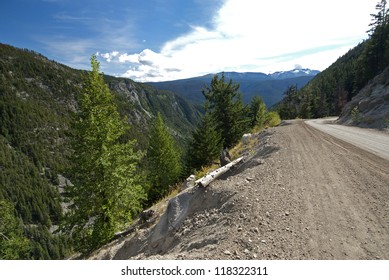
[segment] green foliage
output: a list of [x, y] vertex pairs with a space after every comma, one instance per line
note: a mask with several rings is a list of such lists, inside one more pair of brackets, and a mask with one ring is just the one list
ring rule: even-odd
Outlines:
[[[148, 137], [152, 124], [152, 118], [149, 116], [155, 116], [160, 112], [162, 116], [166, 125], [174, 130], [173, 136], [180, 147], [184, 147], [189, 140], [190, 133], [194, 128], [200, 117], [200, 107], [189, 103], [181, 97], [169, 91], [159, 90], [145, 84], [141, 84], [135, 83], [127, 79], [108, 77], [104, 78], [109, 84], [110, 88], [117, 92], [116, 101], [120, 115], [127, 115], [132, 126], [131, 133], [137, 138], [140, 149], [147, 149]], [[145, 114], [145, 110], [149, 113], [144, 117], [139, 117]]]
[[69, 198], [72, 203], [71, 210], [67, 213], [63, 229], [67, 232], [72, 234], [76, 249], [84, 253], [89, 252], [110, 240], [117, 230], [123, 229], [142, 208], [142, 202], [146, 198], [143, 188], [139, 183], [141, 179], [138, 174], [138, 163], [142, 155], [134, 150], [135, 141], [121, 142], [120, 138], [129, 128], [125, 121], [120, 118], [113, 96], [99, 71], [99, 64], [93, 55], [91, 61], [92, 70], [85, 81], [83, 87], [84, 91], [80, 99], [80, 112], [75, 123], [75, 131], [73, 144], [74, 150], [73, 160], [74, 164], [73, 175], [74, 186], [69, 188]]
[[227, 147], [231, 148], [234, 144], [238, 143], [244, 133], [255, 128], [260, 130], [265, 125], [278, 125], [280, 121], [278, 114], [272, 112], [268, 114], [267, 109], [261, 97], [257, 96], [253, 97], [250, 106], [244, 106], [241, 100], [240, 94], [238, 93], [239, 85], [234, 84], [232, 80], [226, 83], [223, 75], [220, 80], [216, 74], [213, 79], [210, 86], [204, 89], [203, 93], [206, 99], [205, 106], [205, 115], [192, 135], [192, 140], [189, 145], [187, 155], [188, 172], [201, 169], [212, 164], [215, 159], [219, 156], [222, 148]]
[[159, 112], [150, 133], [149, 146], [147, 151], [148, 171], [148, 177], [150, 185], [150, 188], [148, 192], [149, 202], [153, 202], [160, 198], [164, 197], [169, 191], [169, 187], [177, 182], [181, 174], [181, 163], [180, 154], [176, 144], [164, 122], [160, 113]]
[[21, 220], [17, 219], [14, 215], [14, 208], [12, 204], [4, 200], [0, 200], [0, 260], [11, 260], [24, 259], [28, 258], [31, 249], [29, 241], [24, 235], [23, 230], [23, 224]]
[[383, 71], [389, 64], [389, 20], [387, 4], [387, 0], [381, 0], [376, 6], [377, 14], [372, 14], [372, 23], [370, 24], [371, 28], [368, 32], [370, 37], [357, 61], [355, 85], [358, 89], [367, 84], [369, 80], [370, 80]]
[[189, 172], [193, 172], [195, 170], [199, 170], [201, 167], [211, 165], [214, 160], [218, 158], [219, 155], [222, 148], [221, 142], [221, 138], [220, 134], [216, 128], [214, 122], [210, 113], [206, 111], [205, 116], [204, 116], [194, 132], [192, 134], [192, 139], [189, 145], [187, 157], [187, 161]]
[[297, 95], [298, 91], [296, 85], [292, 86], [289, 86], [285, 92], [284, 93], [284, 97], [282, 101], [278, 106], [277, 109], [282, 119], [290, 119], [295, 118], [297, 114], [297, 110], [295, 102], [296, 98], [297, 100]]
[[247, 118], [247, 110], [242, 101], [241, 96], [238, 92], [239, 88], [239, 84], [236, 84], [231, 80], [227, 83], [223, 74], [221, 78], [215, 75], [211, 82], [211, 85], [204, 88], [203, 90], [203, 94], [209, 104], [210, 114], [215, 123], [217, 129], [220, 133], [223, 147], [231, 147], [238, 142], [245, 131], [249, 126], [249, 121]]
[[352, 110], [351, 112], [352, 120], [357, 123], [361, 122], [362, 119], [360, 111], [358, 106], [355, 106]]
[[278, 126], [281, 122], [281, 119], [279, 114], [278, 113], [274, 111], [271, 111], [266, 114], [265, 125], [266, 126], [270, 127], [274, 127]]
[[260, 96], [254, 96], [251, 102], [250, 107], [250, 120], [251, 126], [252, 128], [257, 127], [262, 128], [265, 122], [266, 116], [266, 110], [267, 112], [266, 106]]
[[[64, 234], [51, 233], [58, 225], [62, 217], [61, 200], [57, 187], [59, 183], [58, 178], [59, 173], [72, 181], [76, 174], [72, 174], [72, 163], [69, 159], [73, 151], [71, 143], [72, 135], [76, 135], [71, 124], [72, 116], [78, 111], [82, 89], [84, 72], [75, 70], [50, 60], [35, 52], [6, 45], [0, 43], [0, 198], [14, 205], [15, 215], [23, 224], [23, 235], [29, 240], [31, 249], [27, 255], [21, 254], [27, 259], [64, 259], [70, 252], [70, 242]], [[199, 109], [171, 92], [155, 90], [151, 87], [126, 79], [104, 76], [115, 96], [113, 100], [118, 108], [119, 114], [131, 124], [131, 130], [123, 129], [119, 143], [125, 143], [134, 138], [138, 140], [133, 146], [134, 150], [146, 149], [152, 117], [159, 109], [168, 126], [174, 131], [174, 136], [182, 147], [186, 144], [199, 116]], [[142, 174], [138, 168], [135, 174]]]

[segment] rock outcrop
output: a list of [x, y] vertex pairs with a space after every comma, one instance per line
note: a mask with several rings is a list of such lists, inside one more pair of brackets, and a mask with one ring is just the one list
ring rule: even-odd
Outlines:
[[377, 76], [352, 99], [345, 107], [338, 121], [337, 122], [341, 124], [381, 129], [389, 129], [389, 66], [381, 74]]

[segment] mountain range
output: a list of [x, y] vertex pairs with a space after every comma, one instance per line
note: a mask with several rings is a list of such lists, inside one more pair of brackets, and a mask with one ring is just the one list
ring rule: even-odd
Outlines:
[[224, 75], [227, 80], [231, 79], [236, 83], [240, 84], [240, 90], [245, 103], [249, 103], [253, 97], [257, 95], [261, 96], [267, 106], [270, 107], [279, 102], [282, 98], [284, 93], [288, 86], [295, 85], [300, 88], [307, 84], [310, 80], [316, 76], [321, 71], [306, 69], [294, 69], [289, 71], [281, 71], [270, 74], [267, 74], [259, 72], [246, 72], [242, 73], [234, 72], [228, 72], [213, 74], [208, 74], [203, 76], [179, 80], [147, 83], [148, 84], [158, 89], [168, 90], [172, 91], [181, 96], [185, 97], [186, 99], [195, 103], [202, 103], [204, 100], [203, 96], [201, 92], [205, 85], [209, 85], [214, 75]]

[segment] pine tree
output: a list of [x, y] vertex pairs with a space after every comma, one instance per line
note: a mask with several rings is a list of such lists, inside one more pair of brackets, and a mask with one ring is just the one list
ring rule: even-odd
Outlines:
[[210, 113], [206, 109], [206, 112], [204, 116], [194, 132], [193, 132], [191, 141], [189, 145], [188, 154], [188, 162], [190, 171], [199, 169], [203, 166], [210, 165], [219, 156], [222, 146], [220, 134], [217, 130], [215, 126], [214, 122]]
[[381, 0], [376, 6], [377, 13], [372, 15], [371, 29], [367, 31], [370, 37], [361, 55], [358, 59], [358, 65], [356, 69], [356, 74], [355, 85], [357, 91], [367, 84], [367, 82], [383, 71], [389, 65], [389, 17], [387, 5], [387, 0]]
[[239, 88], [239, 84], [235, 84], [231, 79], [227, 84], [225, 81], [224, 73], [220, 79], [216, 74], [211, 82], [210, 87], [205, 87], [202, 92], [204, 96], [209, 104], [210, 113], [216, 125], [217, 130], [219, 131], [221, 135], [223, 148], [225, 147], [229, 148], [238, 142], [247, 127], [246, 111], [242, 101], [241, 95], [238, 92]]
[[288, 86], [287, 90], [284, 93], [284, 97], [279, 106], [278, 105], [278, 110], [280, 115], [282, 119], [292, 119], [297, 117], [297, 112], [298, 92], [297, 85], [292, 85], [294, 86]]
[[266, 113], [267, 111], [266, 106], [260, 96], [254, 96], [251, 102], [250, 107], [250, 120], [251, 128], [258, 127], [263, 127], [266, 117]]
[[377, 12], [378, 10], [377, 14], [371, 14], [372, 18], [372, 22], [368, 25], [372, 27], [371, 28], [369, 31], [366, 31], [371, 35], [373, 35], [375, 31], [379, 28], [381, 28], [387, 24], [389, 20], [388, 16], [387, 1], [385, 0], [381, 0], [381, 1], [377, 3], [375, 8], [376, 8]]
[[63, 229], [72, 234], [76, 249], [84, 253], [89, 252], [110, 240], [116, 231], [124, 228], [142, 208], [142, 203], [146, 197], [145, 192], [140, 183], [138, 168], [138, 163], [142, 155], [134, 150], [135, 141], [121, 142], [121, 137], [129, 128], [124, 119], [120, 118], [111, 92], [104, 82], [103, 77], [99, 72], [99, 64], [95, 56], [92, 56], [91, 61], [92, 70], [84, 82], [83, 91], [80, 102], [80, 112], [75, 123], [75, 136], [73, 140], [74, 154], [73, 159], [74, 165], [72, 181], [75, 185], [68, 189], [72, 206], [66, 217]]
[[147, 151], [148, 171], [148, 175], [150, 186], [149, 192], [148, 193], [150, 202], [154, 201], [166, 195], [169, 191], [169, 187], [177, 182], [181, 173], [181, 163], [180, 154], [176, 144], [163, 121], [161, 114], [159, 112], [150, 133], [149, 146]]

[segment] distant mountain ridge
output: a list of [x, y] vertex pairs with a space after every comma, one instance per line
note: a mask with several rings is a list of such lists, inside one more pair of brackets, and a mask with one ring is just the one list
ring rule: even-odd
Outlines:
[[253, 96], [258, 95], [262, 97], [266, 105], [269, 107], [279, 102], [282, 98], [284, 93], [288, 86], [295, 85], [302, 87], [317, 75], [320, 71], [308, 69], [295, 69], [288, 71], [279, 71], [271, 74], [267, 74], [259, 72], [227, 72], [212, 74], [208, 74], [203, 76], [179, 80], [160, 82], [152, 82], [146, 83], [160, 90], [169, 90], [174, 92], [179, 95], [184, 97], [189, 100], [196, 103], [202, 103], [204, 99], [201, 92], [205, 85], [209, 85], [214, 75], [224, 75], [227, 80], [232, 79], [235, 83], [239, 83], [244, 102], [246, 103], [250, 102]]

